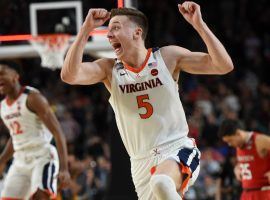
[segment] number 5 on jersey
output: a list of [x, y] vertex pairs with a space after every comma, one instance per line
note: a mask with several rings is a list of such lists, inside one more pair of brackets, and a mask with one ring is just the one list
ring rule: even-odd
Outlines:
[[138, 108], [140, 109], [141, 108], [145, 108], [146, 112], [142, 114], [140, 112], [139, 114], [142, 119], [146, 119], [150, 117], [151, 117], [151, 116], [153, 113], [153, 108], [152, 104], [147, 101], [148, 99], [149, 101], [149, 95], [147, 94], [143, 95], [141, 95], [136, 97], [137, 99]]

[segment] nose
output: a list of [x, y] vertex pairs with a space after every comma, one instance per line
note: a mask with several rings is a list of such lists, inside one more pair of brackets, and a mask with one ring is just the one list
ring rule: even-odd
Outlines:
[[113, 35], [111, 31], [108, 31], [107, 36], [108, 39], [112, 39], [113, 37]]

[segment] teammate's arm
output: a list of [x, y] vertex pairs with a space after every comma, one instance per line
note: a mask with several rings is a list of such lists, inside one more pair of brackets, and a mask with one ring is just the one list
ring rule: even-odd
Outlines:
[[217, 38], [211, 31], [203, 20], [201, 15], [200, 6], [193, 2], [184, 2], [181, 6], [181, 4], [178, 5], [179, 11], [187, 21], [191, 24], [201, 37], [206, 45], [209, 53], [195, 52], [191, 52], [188, 50], [180, 47], [172, 46], [168, 47], [168, 53], [172, 55], [176, 58], [176, 68], [180, 69], [189, 73], [196, 74], [225, 74], [231, 71], [234, 67], [231, 59], [221, 42]]
[[0, 156], [0, 175], [2, 174], [5, 168], [7, 162], [12, 158], [14, 151], [12, 143], [12, 139], [10, 137], [3, 151]]
[[[265, 155], [269, 154], [270, 152], [270, 137], [266, 135], [260, 134], [256, 137], [256, 146], [259, 151], [260, 151], [260, 154]], [[268, 182], [270, 183], [270, 171], [267, 172], [263, 175], [268, 178]]]
[[259, 134], [256, 138], [256, 147], [260, 147], [261, 152], [259, 153], [262, 153], [262, 151], [266, 151], [269, 152], [270, 150], [270, 137], [266, 135], [262, 134]]
[[71, 84], [77, 84], [84, 85], [93, 84], [105, 80], [107, 76], [106, 73], [106, 68], [111, 65], [112, 65], [113, 61], [112, 59], [100, 59], [93, 62], [82, 62], [84, 48], [88, 40], [90, 32], [94, 30], [94, 28], [98, 27], [105, 23], [109, 18], [110, 14], [107, 10], [103, 9], [90, 9], [86, 18], [75, 40], [69, 49], [65, 58], [63, 66], [61, 72], [61, 79], [65, 82]]
[[241, 168], [239, 163], [237, 163], [234, 168], [234, 173], [236, 177], [237, 180], [240, 181], [242, 180]]
[[68, 170], [68, 159], [66, 141], [63, 133], [59, 123], [56, 117], [52, 111], [47, 100], [38, 92], [33, 92], [29, 94], [27, 101], [27, 107], [32, 111], [38, 115], [38, 116], [43, 122], [53, 135], [55, 140], [58, 152], [60, 163], [59, 179], [62, 185], [63, 186], [67, 186], [69, 182], [70, 178], [70, 176]]

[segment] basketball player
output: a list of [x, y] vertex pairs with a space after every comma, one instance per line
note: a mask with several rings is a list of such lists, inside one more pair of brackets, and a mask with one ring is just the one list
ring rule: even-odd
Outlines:
[[241, 181], [242, 185], [243, 191], [241, 195], [241, 200], [270, 200], [270, 137], [256, 132], [251, 132], [243, 130], [237, 121], [233, 120], [224, 120], [220, 128], [219, 133], [223, 141], [227, 143], [231, 146], [237, 149], [237, 164], [234, 171], [237, 179]]
[[[21, 86], [19, 82], [20, 68], [17, 64], [10, 61], [0, 61], [0, 93], [5, 96], [0, 105], [0, 112], [2, 120], [9, 130], [11, 136], [4, 150], [0, 156], [0, 173], [2, 174], [4, 168], [8, 160], [13, 156], [14, 160], [5, 179], [4, 186], [1, 196], [2, 200], [12, 199], [16, 200], [20, 199], [29, 199], [44, 200], [56, 197], [57, 187], [57, 176], [63, 187], [67, 185], [70, 178], [67, 163], [67, 150], [64, 136], [57, 120], [55, 116], [51, 110], [47, 101], [36, 89], [27, 86], [25, 87]], [[55, 147], [50, 144], [53, 135], [54, 136], [60, 159], [60, 171], [57, 152]]]
[[[209, 29], [201, 17], [200, 6], [193, 2], [186, 2], [178, 6], [180, 12], [189, 23], [196, 29], [208, 48], [208, 53], [192, 52], [184, 48], [176, 46], [168, 46], [160, 48], [146, 49], [144, 41], [146, 37], [148, 26], [147, 19], [144, 14], [137, 10], [125, 8], [112, 9], [111, 13], [104, 9], [90, 9], [88, 14], [74, 42], [68, 52], [61, 73], [61, 77], [64, 82], [71, 84], [87, 85], [103, 82], [112, 95], [109, 100], [114, 110], [118, 127], [123, 141], [131, 160], [131, 171], [137, 194], [140, 200], [175, 200], [181, 198], [189, 186], [193, 184], [199, 174], [199, 162], [200, 154], [193, 139], [187, 137], [188, 133], [188, 127], [184, 111], [178, 93], [178, 81], [180, 70], [194, 74], [226, 74], [234, 68], [230, 57], [223, 46]], [[117, 59], [99, 59], [93, 62], [82, 62], [83, 51], [90, 32], [95, 28], [105, 23], [110, 18], [108, 38], [115, 52]]]

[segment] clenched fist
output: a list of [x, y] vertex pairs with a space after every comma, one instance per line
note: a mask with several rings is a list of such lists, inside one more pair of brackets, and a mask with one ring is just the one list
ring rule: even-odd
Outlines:
[[203, 24], [203, 22], [201, 14], [200, 7], [199, 5], [195, 3], [190, 1], [187, 1], [182, 4], [178, 4], [178, 8], [180, 12], [186, 20], [187, 21], [192, 25], [195, 29], [199, 27]]
[[84, 20], [84, 25], [90, 29], [91, 30], [100, 26], [104, 24], [110, 17], [110, 12], [109, 12], [105, 9], [90, 9], [87, 16], [86, 17], [85, 22]]
[[65, 188], [69, 186], [70, 182], [70, 175], [68, 171], [69, 170], [62, 170], [60, 169], [58, 177], [60, 183], [59, 186], [61, 188]]

